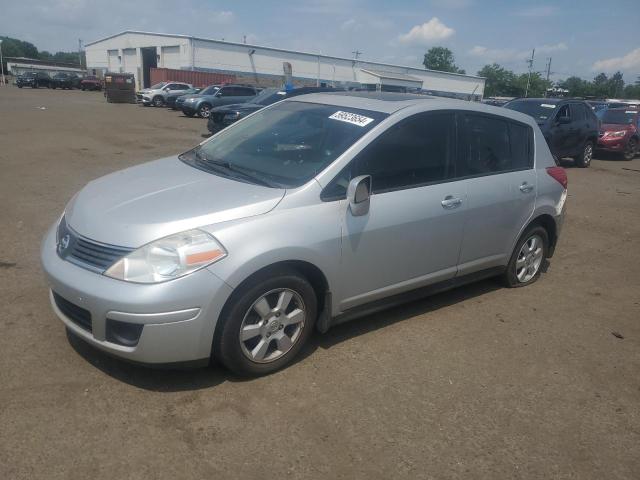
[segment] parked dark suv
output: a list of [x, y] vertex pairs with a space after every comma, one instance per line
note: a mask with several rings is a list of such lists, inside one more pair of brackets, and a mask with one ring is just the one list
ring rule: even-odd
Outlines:
[[16, 84], [20, 89], [24, 86], [28, 86], [33, 88], [46, 87], [50, 86], [51, 79], [47, 73], [43, 72], [26, 72], [16, 78]]
[[552, 153], [556, 159], [571, 157], [575, 160], [575, 164], [580, 167], [586, 167], [590, 165], [594, 149], [597, 143], [599, 122], [591, 107], [585, 101], [573, 99], [525, 98], [521, 98], [510, 101], [504, 107], [527, 114], [534, 118], [539, 125]]
[[220, 106], [212, 109], [209, 118], [207, 127], [210, 133], [214, 134], [248, 115], [278, 101], [297, 96], [311, 93], [334, 92], [344, 90], [328, 87], [301, 87], [288, 90], [277, 88], [266, 88], [256, 96], [246, 103], [234, 104]]
[[70, 74], [62, 72], [57, 73], [51, 77], [50, 88], [57, 89], [55, 88], [68, 89], [72, 89], [74, 86], [74, 77]]

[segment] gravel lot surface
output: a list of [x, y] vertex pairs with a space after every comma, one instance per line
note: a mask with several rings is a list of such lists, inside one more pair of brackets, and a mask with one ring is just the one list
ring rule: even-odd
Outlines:
[[0, 479], [179, 479], [340, 478], [609, 479], [640, 479], [640, 158], [628, 163], [609, 157], [594, 161], [590, 169], [569, 168], [568, 218], [555, 256], [540, 281], [523, 289], [505, 289], [493, 281], [486, 281], [355, 321], [314, 337], [299, 362], [267, 378], [243, 381], [216, 367], [190, 371], [161, 371], [132, 366], [107, 357], [68, 336], [48, 304], [47, 288], [39, 264], [39, 245], [46, 229], [54, 222], [71, 196], [91, 179], [134, 164], [180, 152], [203, 139], [205, 121], [162, 109], [105, 103], [101, 92], [0, 88], [0, 390]]

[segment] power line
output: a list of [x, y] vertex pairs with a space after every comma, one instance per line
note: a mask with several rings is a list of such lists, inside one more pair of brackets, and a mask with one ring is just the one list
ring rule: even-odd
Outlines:
[[364, 52], [362, 52], [358, 50], [354, 50], [356, 51], [352, 51], [353, 56], [354, 54], [354, 59], [357, 60], [358, 60], [359, 56]]

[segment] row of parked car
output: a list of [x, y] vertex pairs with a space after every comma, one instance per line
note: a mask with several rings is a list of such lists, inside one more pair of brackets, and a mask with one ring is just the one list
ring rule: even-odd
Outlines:
[[73, 73], [60, 72], [51, 76], [44, 72], [26, 72], [16, 77], [15, 83], [18, 88], [28, 87], [35, 88], [45, 87], [54, 89], [58, 88], [65, 89], [98, 90], [102, 90], [102, 82], [97, 76], [88, 76], [82, 77]]
[[[581, 99], [559, 98], [518, 98], [503, 104], [505, 108], [522, 112], [534, 118], [540, 127], [553, 155], [558, 159], [573, 158], [576, 166], [589, 167], [595, 150], [613, 152], [626, 160], [632, 160], [640, 151], [640, 109], [635, 105], [618, 102], [586, 101]], [[290, 89], [269, 88], [261, 89], [255, 86], [236, 84], [212, 85], [205, 88], [197, 88], [190, 84], [178, 82], [162, 82], [137, 93], [138, 102], [145, 106], [166, 107], [181, 111], [188, 117], [197, 116], [206, 119], [209, 132], [214, 134], [249, 114], [283, 99], [305, 94], [340, 90], [327, 87], [306, 87]]]
[[506, 103], [503, 107], [524, 113], [534, 118], [540, 127], [553, 155], [558, 159], [572, 157], [578, 167], [589, 167], [595, 150], [613, 152], [625, 160], [631, 160], [639, 153], [640, 137], [640, 110], [637, 105], [618, 102], [595, 102], [578, 99], [556, 98], [519, 98]]
[[280, 88], [261, 88], [249, 85], [236, 84], [213, 85], [203, 88], [198, 88], [186, 83], [176, 82], [161, 82], [137, 93], [137, 99], [139, 103], [145, 106], [166, 107], [183, 112], [186, 116], [193, 117], [197, 116], [208, 120], [208, 129], [212, 135], [249, 114], [283, 99], [311, 93], [337, 91], [341, 90], [330, 87], [302, 87], [285, 90]]

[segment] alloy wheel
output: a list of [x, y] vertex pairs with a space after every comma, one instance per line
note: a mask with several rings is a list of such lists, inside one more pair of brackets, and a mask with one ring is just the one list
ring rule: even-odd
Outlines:
[[523, 244], [519, 252], [515, 265], [517, 279], [522, 283], [528, 282], [535, 277], [539, 270], [542, 263], [544, 251], [542, 238], [538, 235], [531, 235]]
[[593, 153], [593, 148], [591, 144], [590, 143], [585, 146], [583, 154], [583, 162], [585, 166], [589, 165], [592, 159]]
[[290, 351], [299, 339], [304, 327], [306, 315], [306, 309], [301, 296], [296, 292], [287, 288], [280, 288], [269, 291], [258, 298], [247, 311], [240, 326], [239, 339], [243, 354], [252, 361], [258, 363], [270, 363], [280, 358]]
[[209, 118], [210, 114], [210, 108], [208, 105], [204, 105], [200, 107], [198, 111], [199, 116], [203, 118]]

